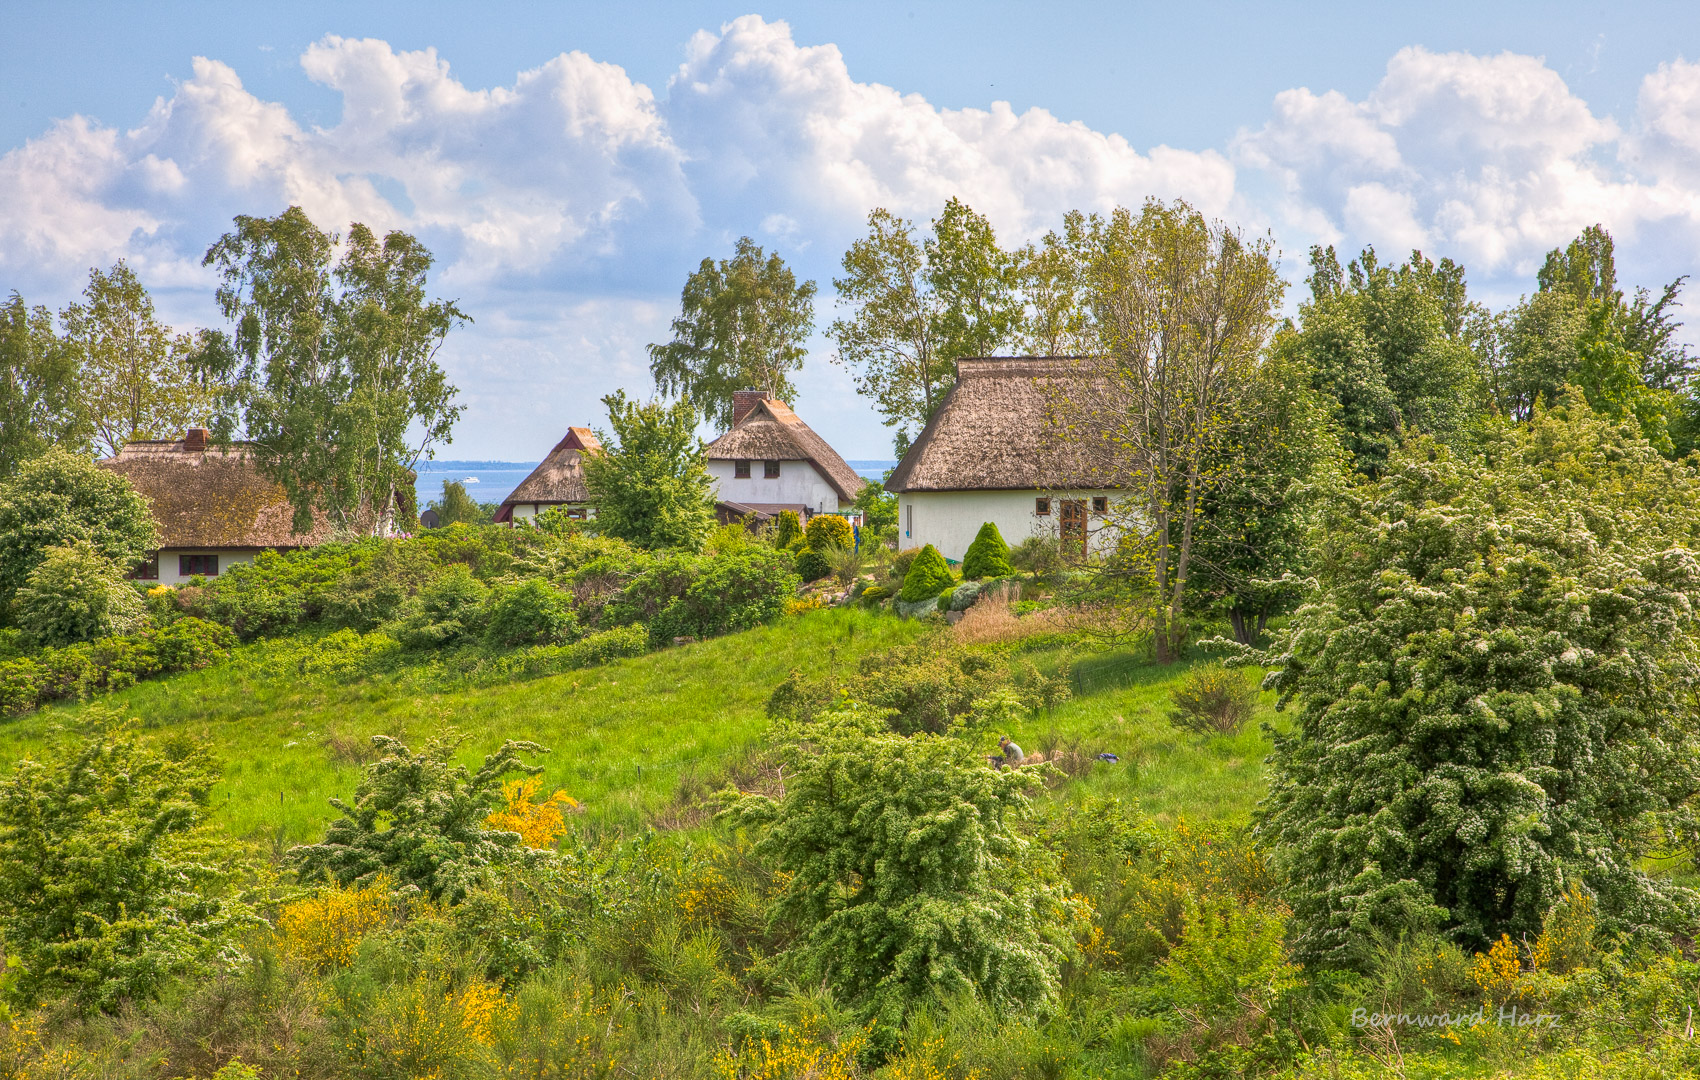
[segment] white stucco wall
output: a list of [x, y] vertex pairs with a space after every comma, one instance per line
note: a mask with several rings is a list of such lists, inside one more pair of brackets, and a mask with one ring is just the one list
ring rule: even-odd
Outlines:
[[257, 552], [251, 550], [235, 551], [215, 551], [208, 549], [163, 549], [159, 554], [159, 571], [157, 579], [145, 579], [142, 584], [175, 586], [187, 583], [191, 576], [179, 574], [179, 556], [186, 555], [212, 554], [217, 556], [218, 573], [222, 574], [235, 565], [252, 562]]
[[578, 510], [588, 518], [594, 516], [594, 511], [586, 507], [569, 504], [543, 503], [515, 503], [512, 509], [512, 520], [516, 523], [522, 520], [533, 518], [545, 511], [560, 505], [566, 505], [569, 511]]
[[735, 465], [732, 460], [710, 459], [707, 468], [717, 487], [716, 497], [721, 500], [743, 503], [804, 504], [816, 512], [833, 512], [841, 508], [838, 493], [815, 469], [809, 462], [802, 460], [783, 460], [780, 464], [780, 476], [775, 479], [764, 479], [764, 463], [761, 459], [751, 460], [751, 476], [745, 480], [734, 477]]
[[[1007, 491], [910, 492], [899, 495], [899, 549], [932, 545], [949, 560], [960, 562], [982, 525], [989, 521], [995, 523], [1004, 539], [1012, 548], [1032, 535], [1059, 537], [1061, 523], [1061, 504], [1064, 499], [1083, 499], [1088, 506], [1087, 541], [1090, 551], [1101, 551], [1108, 547], [1112, 538], [1106, 515], [1090, 513], [1091, 497], [1107, 497], [1113, 507], [1117, 495], [1111, 490], [1074, 492]], [[1036, 500], [1043, 497], [1052, 500], [1049, 516], [1036, 515]]]

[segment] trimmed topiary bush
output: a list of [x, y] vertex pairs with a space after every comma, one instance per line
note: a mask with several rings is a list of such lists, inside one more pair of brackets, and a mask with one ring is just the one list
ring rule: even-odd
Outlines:
[[954, 579], [943, 557], [932, 544], [928, 544], [915, 556], [904, 577], [899, 599], [907, 603], [913, 603], [938, 596], [944, 589], [952, 584]]
[[852, 528], [847, 520], [836, 515], [820, 514], [810, 520], [804, 532], [807, 547], [815, 551], [823, 553], [832, 548], [846, 549], [854, 546], [854, 534]]
[[795, 564], [798, 575], [804, 583], [822, 579], [832, 574], [832, 566], [826, 556], [810, 547], [804, 547], [796, 556]]
[[1009, 557], [1010, 550], [994, 522], [986, 522], [981, 527], [975, 539], [966, 552], [962, 566], [963, 578], [970, 580], [1006, 576], [1013, 572]]
[[782, 510], [775, 520], [773, 539], [775, 547], [782, 549], [790, 548], [804, 533], [796, 512], [791, 510]]

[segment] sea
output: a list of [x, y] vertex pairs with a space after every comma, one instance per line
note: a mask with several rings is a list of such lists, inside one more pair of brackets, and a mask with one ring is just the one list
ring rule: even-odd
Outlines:
[[[454, 460], [432, 460], [421, 462], [417, 468], [416, 491], [420, 507], [439, 498], [445, 481], [458, 481], [464, 484], [472, 498], [481, 503], [501, 503], [537, 466], [537, 462]], [[847, 464], [865, 479], [880, 481], [887, 470], [896, 467], [896, 460], [848, 460]]]

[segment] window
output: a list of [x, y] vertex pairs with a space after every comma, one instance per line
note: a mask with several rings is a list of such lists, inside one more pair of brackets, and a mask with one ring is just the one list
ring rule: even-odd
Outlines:
[[202, 576], [208, 577], [217, 576], [218, 572], [218, 558], [216, 554], [186, 554], [179, 556], [179, 575], [183, 577]]
[[1035, 500], [1035, 512], [1036, 516], [1048, 516], [1051, 512], [1051, 499], [1044, 497], [1040, 497]]
[[913, 533], [913, 503], [910, 503], [905, 506], [906, 512], [906, 516], [905, 537], [911, 537]]
[[1092, 497], [1092, 512], [1096, 514], [1103, 514], [1107, 512], [1107, 497], [1101, 496]]
[[1088, 527], [1086, 504], [1084, 500], [1066, 499], [1062, 501], [1060, 533], [1063, 555], [1082, 558], [1086, 553]]
[[780, 477], [780, 462], [776, 460], [766, 460], [764, 463], [764, 479], [776, 479]]
[[737, 479], [747, 479], [751, 477], [751, 461], [747, 459], [737, 459], [734, 464], [734, 477]]
[[157, 580], [159, 575], [159, 555], [156, 551], [146, 560], [136, 565], [130, 572], [128, 576], [129, 580]]

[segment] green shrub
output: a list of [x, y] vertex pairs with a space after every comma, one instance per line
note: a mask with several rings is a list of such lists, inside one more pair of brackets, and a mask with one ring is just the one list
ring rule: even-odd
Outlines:
[[55, 447], [23, 463], [14, 475], [0, 482], [0, 612], [4, 610], [49, 548], [70, 546], [79, 541], [88, 543], [100, 557], [125, 572], [158, 545], [156, 527], [147, 503], [122, 476], [96, 466], [86, 458]]
[[8, 954], [22, 962], [15, 991], [26, 1003], [60, 994], [83, 1010], [113, 1009], [124, 999], [149, 997], [171, 976], [205, 964], [237, 927], [256, 922], [240, 905], [218, 897], [220, 859], [203, 844], [185, 845], [172, 839], [192, 831], [201, 820], [217, 773], [204, 749], [188, 745], [167, 755], [123, 730], [107, 730], [85, 738], [70, 738], [46, 761], [22, 760], [0, 784], [0, 929]]
[[[698, 556], [684, 552], [672, 552], [653, 556], [637, 564], [639, 568], [606, 603], [601, 612], [600, 623], [606, 627], [650, 622], [677, 600], [683, 597], [700, 574], [705, 564]], [[621, 566], [599, 566], [595, 569], [621, 576], [625, 572]]]
[[33, 659], [26, 656], [0, 662], [0, 715], [9, 716], [33, 710], [40, 700], [45, 674], [40, 665]]
[[79, 540], [62, 547], [47, 548], [13, 597], [13, 616], [20, 627], [37, 645], [60, 646], [136, 631], [148, 622], [145, 604], [135, 587], [124, 580], [121, 569], [86, 541]]
[[429, 584], [407, 606], [405, 615], [396, 625], [393, 636], [407, 648], [432, 648], [455, 643], [478, 632], [482, 615], [482, 608], [489, 591], [465, 566], [455, 565]]
[[944, 559], [932, 545], [928, 544], [921, 549], [910, 564], [904, 577], [899, 599], [911, 603], [938, 596], [946, 587], [954, 584], [954, 579]]
[[577, 636], [577, 621], [567, 596], [536, 578], [519, 585], [506, 588], [493, 594], [486, 617], [485, 636], [493, 644], [509, 647], [542, 643], [559, 643]]
[[844, 518], [835, 514], [819, 514], [810, 519], [804, 531], [805, 541], [809, 548], [822, 553], [835, 548], [840, 549], [854, 547], [854, 532], [849, 522]]
[[1171, 693], [1172, 709], [1168, 714], [1169, 723], [1192, 732], [1237, 734], [1254, 714], [1257, 691], [1243, 670], [1225, 668], [1218, 663], [1195, 667]]
[[678, 636], [709, 637], [750, 628], [779, 616], [787, 599], [794, 595], [799, 582], [786, 554], [762, 547], [752, 547], [737, 555], [704, 560], [705, 566], [679, 597], [651, 621], [651, 639], [661, 645]]
[[1054, 538], [1042, 536], [1029, 536], [1009, 553], [1010, 566], [1015, 570], [1043, 578], [1054, 577], [1062, 572], [1064, 565], [1059, 545]]
[[576, 642], [560, 649], [565, 668], [581, 668], [605, 663], [615, 659], [641, 655], [649, 650], [649, 635], [645, 627], [636, 624], [588, 635]]
[[801, 539], [803, 532], [797, 512], [790, 510], [781, 510], [775, 521], [773, 538], [774, 546], [780, 549], [788, 549]]
[[1010, 552], [995, 523], [985, 522], [965, 554], [962, 566], [963, 578], [971, 580], [1009, 575], [1014, 571], [1009, 560]]
[[809, 547], [805, 547], [796, 555], [795, 564], [797, 576], [804, 582], [818, 581], [832, 574], [832, 565], [827, 556]]
[[193, 617], [183, 617], [163, 628], [121, 637], [111, 637], [61, 648], [44, 649], [31, 656], [0, 662], [0, 716], [26, 712], [47, 701], [80, 698], [97, 691], [121, 689], [152, 675], [200, 668], [227, 657], [235, 644], [235, 636], [228, 628]]
[[438, 569], [428, 550], [421, 545], [394, 541], [383, 543], [367, 555], [364, 551], [350, 561], [348, 572], [329, 586], [318, 606], [318, 614], [327, 621], [364, 632], [398, 617], [404, 604], [431, 581]]
[[381, 759], [365, 766], [351, 805], [335, 798], [330, 803], [344, 815], [329, 825], [322, 843], [291, 849], [289, 855], [304, 881], [333, 880], [343, 885], [368, 884], [385, 875], [401, 886], [414, 886], [433, 900], [456, 901], [481, 878], [484, 869], [504, 863], [534, 861], [517, 833], [487, 829], [484, 819], [503, 802], [501, 780], [510, 773], [534, 775], [542, 769], [519, 761], [519, 753], [547, 753], [548, 749], [531, 742], [508, 740], [474, 773], [450, 762], [465, 738], [451, 732], [432, 739], [417, 753], [390, 736], [373, 736], [373, 745], [385, 753]]
[[1161, 967], [1174, 1003], [1208, 1021], [1236, 1018], [1250, 1008], [1266, 1014], [1282, 994], [1298, 985], [1296, 966], [1288, 962], [1284, 945], [1285, 919], [1278, 911], [1259, 904], [1246, 905], [1231, 895], [1187, 899], [1183, 932]]
[[888, 587], [881, 585], [874, 585], [863, 590], [858, 599], [871, 606], [892, 595], [893, 591]]

